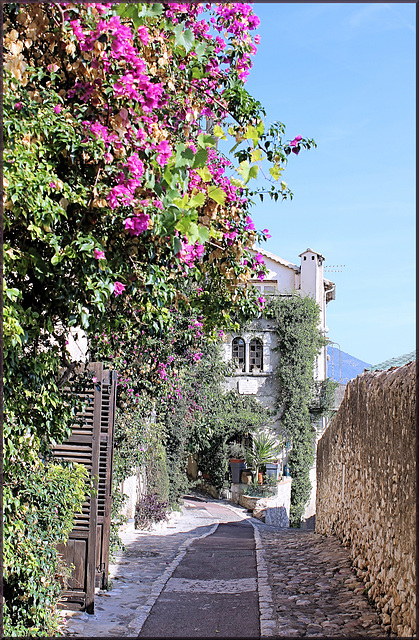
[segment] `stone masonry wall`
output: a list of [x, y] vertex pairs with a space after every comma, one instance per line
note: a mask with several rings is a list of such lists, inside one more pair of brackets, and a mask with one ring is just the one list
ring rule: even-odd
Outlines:
[[327, 535], [334, 534], [346, 545], [350, 547], [354, 566], [365, 584], [369, 597], [381, 612], [384, 624], [393, 634], [404, 637], [414, 636], [416, 628], [416, 578], [415, 574], [416, 556], [416, 502], [415, 379], [416, 363], [411, 363], [398, 368], [382, 371], [366, 372], [347, 384], [344, 399], [336, 415], [318, 443], [317, 456], [317, 485], [316, 532]]

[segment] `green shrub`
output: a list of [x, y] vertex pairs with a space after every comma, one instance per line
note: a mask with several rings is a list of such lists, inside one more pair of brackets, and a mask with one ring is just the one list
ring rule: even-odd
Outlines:
[[146, 466], [146, 476], [148, 493], [156, 495], [158, 499], [164, 502], [167, 502], [169, 497], [169, 478], [166, 460], [166, 453], [165, 449], [161, 443], [157, 442], [150, 451]]
[[11, 479], [6, 478], [4, 488], [4, 624], [5, 636], [52, 636], [57, 629], [56, 604], [60, 595], [60, 559], [55, 545], [66, 541], [73, 526], [75, 513], [80, 512], [87, 488], [87, 472], [83, 466], [40, 462], [37, 467], [22, 466], [19, 472]]

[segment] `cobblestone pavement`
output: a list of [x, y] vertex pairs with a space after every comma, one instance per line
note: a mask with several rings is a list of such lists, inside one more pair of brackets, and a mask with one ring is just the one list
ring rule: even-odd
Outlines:
[[126, 531], [122, 536], [126, 549], [110, 567], [111, 591], [98, 593], [95, 598], [95, 612], [92, 616], [82, 612], [62, 611], [63, 620], [62, 635], [76, 637], [137, 637], [155, 602], [193, 541], [209, 535], [215, 531], [219, 522], [236, 521], [247, 517], [254, 527], [256, 546], [261, 637], [376, 637], [389, 638], [380, 623], [377, 612], [370, 605], [364, 593], [364, 586], [352, 571], [349, 553], [334, 537], [324, 537], [312, 531], [291, 529], [277, 529], [250, 517], [243, 508], [230, 505], [225, 501], [217, 501], [209, 498], [204, 502], [186, 499], [180, 515], [155, 531]]
[[364, 593], [364, 585], [356, 576], [351, 567], [349, 551], [334, 537], [324, 537], [312, 531], [296, 529], [274, 529], [273, 527], [257, 525], [260, 546], [262, 550], [258, 561], [260, 566], [266, 566], [269, 586], [271, 591], [265, 611], [261, 611], [262, 635], [281, 637], [365, 637], [389, 637], [380, 622], [378, 613], [369, 603]]

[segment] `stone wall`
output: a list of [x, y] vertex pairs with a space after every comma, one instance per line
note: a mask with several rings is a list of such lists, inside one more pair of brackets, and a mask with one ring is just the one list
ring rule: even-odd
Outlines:
[[368, 596], [382, 613], [383, 622], [392, 633], [406, 638], [415, 635], [416, 623], [415, 609], [416, 605], [415, 547], [416, 501], [415, 380], [416, 364], [411, 363], [401, 367], [384, 371], [366, 372], [347, 384], [344, 399], [336, 415], [318, 443], [317, 456], [317, 486], [316, 531], [325, 535], [335, 534], [345, 545], [350, 547], [354, 565], [359, 576], [364, 580]]
[[283, 477], [277, 486], [275, 495], [263, 498], [245, 495], [249, 485], [243, 484], [231, 484], [231, 501], [253, 511], [253, 516], [258, 518], [270, 525], [280, 528], [289, 528], [289, 523], [292, 479], [289, 477]]

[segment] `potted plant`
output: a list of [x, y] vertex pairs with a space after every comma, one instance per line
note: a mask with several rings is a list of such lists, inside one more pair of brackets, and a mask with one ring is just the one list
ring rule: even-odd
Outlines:
[[274, 460], [274, 461], [270, 463], [266, 463], [266, 475], [269, 477], [274, 477], [278, 482], [280, 473], [279, 474], [280, 469], [280, 465], [278, 460]]
[[230, 443], [228, 450], [228, 452], [230, 459], [230, 465], [232, 478], [232, 482], [236, 484], [240, 483], [241, 475], [242, 471], [246, 468], [245, 455], [246, 457], [246, 451], [243, 445], [239, 443]]
[[246, 461], [255, 469], [256, 478], [259, 478], [259, 468], [263, 465], [267, 465], [273, 463], [277, 458], [280, 452], [280, 447], [275, 436], [265, 432], [259, 432], [253, 436], [252, 443], [252, 448], [247, 453]]

